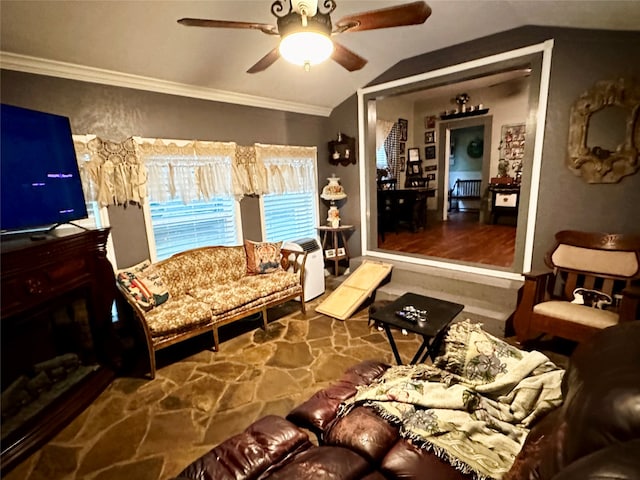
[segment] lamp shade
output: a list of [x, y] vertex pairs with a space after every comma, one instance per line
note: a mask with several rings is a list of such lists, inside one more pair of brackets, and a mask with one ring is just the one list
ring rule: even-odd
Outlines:
[[289, 34], [281, 40], [279, 48], [281, 56], [291, 63], [298, 65], [316, 65], [328, 59], [333, 52], [334, 48], [332, 41], [324, 34], [312, 31], [304, 31], [304, 30]]
[[334, 176], [327, 178], [328, 184], [324, 186], [320, 196], [326, 200], [334, 201], [343, 199], [347, 197], [347, 195], [342, 187], [339, 183], [340, 178]]
[[330, 16], [319, 12], [312, 16], [302, 15], [292, 12], [278, 19], [278, 30], [281, 35], [279, 50], [280, 55], [286, 60], [297, 65], [303, 65], [307, 71], [310, 66], [326, 61], [333, 54], [334, 46], [330, 38], [332, 29]]

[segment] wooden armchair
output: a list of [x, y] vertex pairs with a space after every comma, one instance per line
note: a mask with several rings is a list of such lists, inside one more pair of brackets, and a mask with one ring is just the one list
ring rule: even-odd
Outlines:
[[[640, 296], [640, 236], [572, 231], [560, 231], [555, 235], [556, 245], [545, 255], [545, 262], [552, 271], [540, 273], [529, 272], [524, 274], [525, 282], [520, 300], [514, 318], [514, 327], [518, 341], [523, 342], [544, 334], [560, 337], [580, 342], [588, 338], [599, 330], [623, 321], [637, 320], [639, 316]], [[602, 309], [586, 306], [595, 297], [594, 301], [607, 308]], [[585, 304], [576, 303], [582, 299]]]

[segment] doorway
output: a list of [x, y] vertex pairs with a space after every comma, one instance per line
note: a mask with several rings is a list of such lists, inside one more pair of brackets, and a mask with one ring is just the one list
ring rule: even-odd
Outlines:
[[[543, 140], [553, 41], [545, 42], [392, 81], [358, 90], [360, 152], [363, 157], [360, 166], [360, 175], [362, 242], [362, 255], [385, 259], [397, 259], [410, 263], [521, 280], [521, 272], [531, 268], [533, 241], [537, 211], [538, 182], [541, 168]], [[484, 141], [484, 158], [491, 158], [492, 169], [497, 169], [501, 126], [525, 120], [527, 146], [524, 151], [521, 188], [519, 200], [514, 256], [510, 267], [491, 267], [481, 263], [445, 259], [439, 256], [407, 254], [386, 251], [378, 247], [375, 162], [375, 126], [379, 101], [387, 99], [393, 100], [410, 99], [414, 96], [427, 94], [447, 100], [459, 92], [469, 92], [472, 97], [480, 82], [487, 87], [482, 94], [491, 94], [491, 100], [483, 99], [482, 104], [489, 105], [496, 125], [491, 142]], [[492, 87], [506, 83], [495, 81], [506, 77], [526, 78], [527, 88], [520, 96], [524, 97], [517, 120], [511, 118], [515, 114], [512, 95], [505, 89]], [[444, 148], [437, 148], [438, 166], [437, 179], [439, 185], [444, 185], [446, 171], [448, 181], [448, 165], [444, 161]], [[442, 107], [434, 105], [432, 115], [443, 120], [435, 126], [441, 140], [448, 142], [447, 130], [441, 131], [441, 125], [449, 122], [437, 113], [443, 111]], [[411, 124], [419, 134], [416, 138], [421, 138], [423, 130], [423, 118], [420, 114]], [[445, 200], [444, 188], [439, 188], [436, 199], [439, 209], [443, 208]], [[488, 184], [489, 175], [483, 171], [483, 181]], [[429, 114], [423, 108], [419, 113]]]
[[[484, 223], [488, 215], [486, 197], [486, 193], [489, 184], [493, 118], [491, 114], [481, 117], [455, 120], [439, 123], [439, 136], [446, 139], [445, 146], [441, 151], [438, 160], [439, 167], [442, 177], [437, 183], [445, 187], [438, 192], [437, 217], [440, 221], [448, 221], [451, 211], [460, 211], [475, 212], [477, 222]], [[464, 180], [481, 180], [480, 190], [482, 198], [475, 200], [459, 201], [451, 205], [449, 198], [449, 193], [457, 179]]]

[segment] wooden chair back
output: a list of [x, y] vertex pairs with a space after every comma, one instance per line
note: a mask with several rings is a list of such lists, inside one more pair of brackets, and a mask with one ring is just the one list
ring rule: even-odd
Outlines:
[[378, 190], [386, 191], [387, 190], [396, 190], [397, 186], [397, 179], [387, 179], [383, 180], [378, 180], [377, 185], [378, 183]]
[[563, 299], [569, 301], [573, 300], [575, 288], [582, 288], [599, 291], [613, 297], [640, 277], [640, 237], [628, 235], [585, 232], [567, 230], [558, 232], [555, 236], [556, 244], [545, 256], [545, 262], [554, 272], [554, 281], [549, 284], [551, 298]]
[[454, 184], [451, 192], [452, 198], [461, 199], [479, 199], [481, 196], [481, 180], [465, 180], [457, 179]]

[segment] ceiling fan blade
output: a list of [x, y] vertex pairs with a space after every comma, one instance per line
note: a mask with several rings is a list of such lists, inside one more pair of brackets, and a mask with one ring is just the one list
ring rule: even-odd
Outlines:
[[354, 71], [359, 70], [365, 66], [368, 61], [355, 53], [333, 40], [334, 46], [334, 51], [331, 58], [347, 70], [351, 72]]
[[276, 47], [268, 53], [249, 69], [248, 68], [247, 73], [257, 73], [263, 71], [270, 66], [277, 60], [280, 58], [280, 55], [278, 47]]
[[431, 14], [431, 9], [424, 1], [418, 1], [407, 4], [381, 9], [369, 11], [343, 17], [335, 23], [334, 33], [351, 32], [387, 28], [399, 26], [415, 25], [424, 23]]
[[187, 18], [183, 18], [176, 21], [180, 24], [186, 26], [206, 27], [213, 28], [224, 28], [247, 29], [259, 30], [267, 34], [276, 35], [278, 34], [276, 27], [272, 25], [261, 23], [230, 21], [205, 19]]

